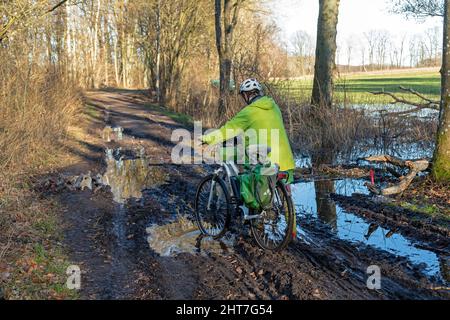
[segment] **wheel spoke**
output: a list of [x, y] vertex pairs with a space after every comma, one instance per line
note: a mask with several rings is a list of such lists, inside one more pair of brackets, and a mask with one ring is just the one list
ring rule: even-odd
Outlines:
[[274, 197], [272, 208], [263, 213], [261, 218], [257, 222], [253, 222], [252, 226], [257, 242], [262, 244], [262, 246], [266, 249], [274, 250], [279, 249], [290, 235], [289, 228], [289, 219], [293, 216], [289, 209], [288, 201], [290, 200], [281, 189], [278, 189]]
[[[216, 180], [212, 189], [212, 178], [211, 178], [202, 184], [198, 192], [197, 197], [196, 214], [200, 229], [207, 234], [214, 237], [222, 234], [226, 227], [227, 215], [228, 217], [227, 191], [223, 189], [223, 184], [219, 183], [219, 180]], [[208, 203], [210, 203], [210, 207], [208, 211]]]

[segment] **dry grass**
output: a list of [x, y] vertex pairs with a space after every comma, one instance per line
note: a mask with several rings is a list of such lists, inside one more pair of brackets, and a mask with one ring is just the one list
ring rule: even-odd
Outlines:
[[294, 139], [294, 143], [299, 150], [315, 159], [320, 163], [330, 163], [335, 159], [334, 155], [341, 153], [348, 153], [353, 149], [358, 141], [362, 140], [367, 133], [365, 129], [368, 128], [368, 120], [365, 116], [364, 112], [350, 109], [326, 108], [307, 105], [293, 108], [292, 115], [292, 128]]
[[414, 115], [410, 116], [393, 116], [384, 111], [375, 111], [368, 108], [360, 108], [344, 107], [337, 101], [333, 107], [312, 106], [307, 99], [299, 100], [285, 95], [281, 92], [272, 87], [270, 93], [280, 106], [283, 113], [287, 130], [294, 148], [306, 156], [311, 156], [314, 163], [331, 163], [339, 160], [344, 162], [355, 161], [360, 157], [370, 154], [386, 153], [398, 156], [411, 158], [420, 157], [429, 152], [432, 148], [437, 127], [437, 117], [421, 118]]
[[7, 299], [64, 299], [76, 297], [76, 292], [70, 291], [64, 286], [66, 279], [65, 271], [69, 263], [60, 244], [62, 240], [58, 215], [62, 210], [55, 201], [44, 199], [30, 189], [26, 183], [6, 179], [2, 173], [0, 189], [0, 292]]
[[423, 177], [421, 178], [416, 178], [408, 189], [403, 193], [402, 198], [403, 199], [419, 206], [422, 212], [432, 215], [440, 215], [446, 218], [450, 224], [450, 188], [445, 184], [436, 183], [429, 177]]
[[34, 191], [32, 177], [49, 171], [56, 166], [63, 166], [60, 161], [64, 154], [64, 147], [70, 125], [77, 122], [82, 102], [78, 89], [59, 72], [55, 69], [43, 69], [35, 65], [21, 64], [11, 57], [0, 51], [0, 59], [3, 63], [0, 67], [0, 127], [0, 294], [9, 299], [40, 299], [73, 297], [73, 292], [69, 292], [64, 286], [67, 261], [60, 244], [61, 239], [59, 217], [61, 210], [57, 203], [43, 198]]
[[54, 158], [55, 149], [66, 136], [69, 124], [75, 120], [74, 118], [81, 105], [80, 95], [73, 85], [55, 71], [37, 70], [25, 70], [21, 68], [11, 67], [6, 70], [0, 70], [0, 78], [7, 80], [0, 82], [0, 112], [2, 116], [0, 120], [0, 170], [12, 173], [23, 173], [43, 166]]

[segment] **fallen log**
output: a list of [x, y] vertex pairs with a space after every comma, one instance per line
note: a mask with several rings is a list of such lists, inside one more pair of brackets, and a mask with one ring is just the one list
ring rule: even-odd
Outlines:
[[389, 163], [399, 167], [408, 168], [409, 170], [408, 174], [403, 176], [397, 177], [400, 181], [397, 183], [385, 188], [379, 188], [375, 185], [371, 183], [365, 183], [365, 185], [372, 193], [385, 196], [399, 194], [406, 190], [416, 176], [419, 172], [424, 171], [430, 166], [430, 162], [426, 159], [412, 160], [404, 160], [388, 155], [381, 155], [377, 156], [372, 156], [364, 158], [364, 160], [369, 162], [384, 163]]

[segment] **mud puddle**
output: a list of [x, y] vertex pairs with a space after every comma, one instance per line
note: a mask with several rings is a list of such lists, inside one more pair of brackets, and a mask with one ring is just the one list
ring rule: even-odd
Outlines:
[[117, 127], [107, 126], [103, 129], [102, 133], [102, 137], [106, 142], [119, 141], [120, 141], [124, 139], [123, 128], [121, 127]]
[[167, 177], [162, 168], [153, 166], [149, 166], [149, 160], [145, 158], [143, 149], [125, 150], [119, 148], [115, 149], [106, 149], [106, 160], [107, 168], [102, 180], [103, 184], [110, 186], [114, 201], [117, 203], [122, 204], [129, 200], [140, 200], [142, 197], [142, 190], [151, 186], [156, 186], [165, 183]]
[[207, 253], [212, 252], [220, 254], [223, 253], [229, 253], [235, 242], [235, 237], [232, 235], [228, 235], [219, 241], [215, 240], [210, 237], [206, 237], [202, 235], [197, 226], [185, 217], [180, 217], [171, 223], [163, 225], [154, 225], [147, 228], [146, 231], [148, 235], [147, 241], [151, 248], [156, 252], [162, 256], [174, 256], [181, 253], [189, 253], [193, 254], [200, 253], [204, 254]]
[[396, 256], [407, 258], [411, 262], [411, 267], [428, 276], [444, 281], [443, 276], [447, 267], [446, 257], [442, 257], [431, 251], [419, 248], [420, 243], [410, 240], [393, 230], [386, 229], [372, 222], [346, 211], [330, 199], [330, 194], [334, 193], [346, 196], [350, 196], [354, 193], [368, 194], [367, 189], [364, 185], [364, 180], [354, 179], [344, 179], [340, 180], [328, 180], [309, 182], [301, 182], [293, 185], [292, 190], [294, 202], [299, 220], [299, 236], [308, 241], [308, 225], [314, 223], [324, 226], [326, 230], [341, 239], [356, 244], [364, 244], [380, 250], [386, 251]]
[[[127, 205], [145, 207], [143, 191], [149, 188], [155, 188], [167, 182], [168, 176], [165, 172], [164, 167], [152, 166], [149, 160], [145, 156], [143, 149], [124, 150], [120, 148], [106, 150], [106, 160], [107, 168], [102, 178], [102, 182], [110, 187], [114, 202], [118, 205], [113, 218], [113, 231], [118, 247], [126, 247], [128, 235], [126, 234], [127, 216]], [[181, 215], [167, 219], [163, 225], [154, 224], [146, 228], [147, 241], [151, 249], [162, 256], [174, 256], [181, 253], [188, 253], [192, 254], [209, 252], [222, 253], [228, 252], [234, 243], [234, 237], [230, 237], [221, 241], [216, 241], [211, 238], [202, 236], [197, 226], [192, 221]]]
[[144, 156], [143, 149], [138, 148], [125, 150], [121, 148], [114, 149], [106, 149], [105, 154], [106, 170], [101, 178], [101, 184], [105, 186], [109, 186], [112, 197], [114, 208], [111, 214], [110, 264], [109, 271], [106, 277], [111, 285], [107, 290], [106, 297], [111, 298], [122, 298], [130, 294], [129, 279], [134, 259], [133, 253], [134, 239], [134, 234], [130, 231], [131, 211], [128, 209], [130, 205], [140, 205], [142, 197], [142, 190], [147, 187], [154, 186], [165, 182], [165, 175], [159, 168], [149, 167], [148, 161]]

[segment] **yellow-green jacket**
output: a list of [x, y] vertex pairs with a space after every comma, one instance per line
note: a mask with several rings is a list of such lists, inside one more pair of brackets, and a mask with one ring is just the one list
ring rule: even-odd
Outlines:
[[[278, 163], [282, 171], [287, 171], [295, 168], [295, 162], [286, 131], [284, 127], [281, 111], [273, 99], [265, 96], [258, 99], [244, 108], [219, 129], [209, 134], [201, 137], [204, 143], [211, 144], [217, 144], [230, 139], [250, 129], [254, 129], [258, 133], [260, 129], [267, 129], [267, 144], [271, 149], [269, 157], [273, 163]], [[275, 140], [272, 146], [272, 130], [278, 130], [279, 136], [278, 145]], [[259, 138], [257, 143], [265, 143], [259, 142]]]

